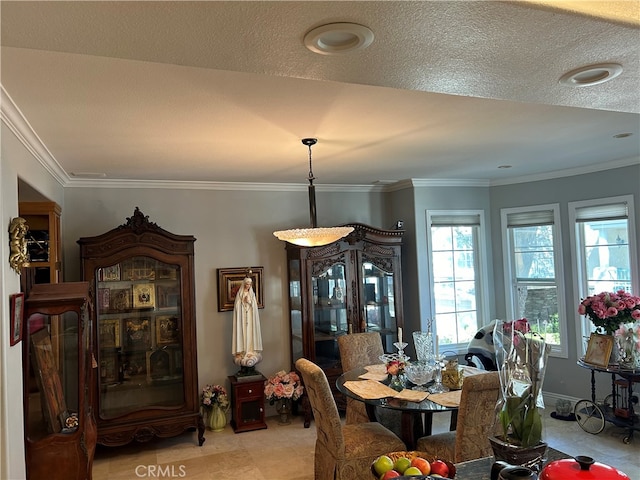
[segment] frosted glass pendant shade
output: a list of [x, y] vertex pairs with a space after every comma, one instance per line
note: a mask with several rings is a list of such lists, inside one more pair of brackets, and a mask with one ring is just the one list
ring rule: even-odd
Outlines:
[[308, 247], [319, 246], [323, 246], [334, 242], [344, 237], [353, 231], [353, 227], [318, 227], [312, 228], [293, 229], [273, 232], [279, 240], [285, 241], [300, 246]]

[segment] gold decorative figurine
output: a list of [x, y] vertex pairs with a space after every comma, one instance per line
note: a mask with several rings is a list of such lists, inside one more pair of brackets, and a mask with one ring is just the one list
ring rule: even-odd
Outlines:
[[12, 218], [9, 229], [10, 239], [10, 255], [9, 262], [11, 267], [16, 273], [21, 274], [21, 269], [28, 265], [27, 247], [26, 234], [29, 228], [24, 218], [20, 217]]

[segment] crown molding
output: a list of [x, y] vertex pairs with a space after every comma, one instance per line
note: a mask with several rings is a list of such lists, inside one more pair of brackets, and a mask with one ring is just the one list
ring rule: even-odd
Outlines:
[[70, 178], [58, 163], [29, 123], [25, 117], [1, 84], [0, 85], [0, 119], [13, 133], [16, 137], [33, 156], [47, 171], [51, 176], [64, 187]]
[[555, 171], [546, 173], [529, 175], [514, 177], [508, 179], [494, 180], [490, 181], [490, 186], [501, 186], [522, 183], [549, 180], [571, 176], [593, 173], [640, 164], [640, 157], [632, 157], [628, 158], [597, 164], [587, 166]]
[[[109, 179], [81, 178], [69, 176], [60, 165], [45, 145], [2, 85], [0, 83], [0, 119], [14, 134], [25, 147], [53, 177], [65, 188], [121, 188], [154, 189], [216, 190], [225, 191], [272, 191], [279, 192], [307, 190], [308, 186], [304, 184], [229, 182], [154, 180]], [[410, 188], [431, 187], [489, 187], [546, 180], [596, 172], [640, 164], [640, 157], [633, 157], [599, 164], [545, 173], [496, 180], [474, 179], [407, 179], [394, 182], [382, 181], [372, 185], [347, 184], [343, 185], [316, 185], [316, 190], [324, 192], [357, 192], [361, 193], [380, 192], [392, 192]]]

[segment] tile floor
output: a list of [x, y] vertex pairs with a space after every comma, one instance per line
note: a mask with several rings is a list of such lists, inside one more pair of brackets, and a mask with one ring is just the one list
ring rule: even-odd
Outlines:
[[[284, 480], [313, 480], [313, 461], [315, 438], [315, 429], [313, 422], [310, 429], [303, 428], [301, 417], [294, 417], [291, 425], [279, 425], [275, 416], [267, 419], [268, 429], [235, 434], [229, 425], [220, 433], [206, 431], [206, 441], [202, 447], [198, 447], [195, 433], [189, 433], [173, 438], [115, 448], [98, 447], [94, 461], [93, 480], [118, 480], [142, 478], [183, 478], [189, 480]], [[632, 480], [640, 480], [640, 432], [632, 443], [627, 445], [621, 441], [626, 432], [610, 424], [598, 436], [585, 433], [575, 422], [560, 421], [549, 416], [554, 407], [546, 407], [544, 422], [545, 440], [551, 446], [572, 455], [590, 455], [600, 462], [615, 466], [630, 476]], [[444, 413], [434, 415], [434, 432], [448, 430], [449, 414]]]

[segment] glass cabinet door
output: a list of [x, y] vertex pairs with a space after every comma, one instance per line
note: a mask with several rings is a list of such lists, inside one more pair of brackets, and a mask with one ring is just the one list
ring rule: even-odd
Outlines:
[[97, 301], [97, 340], [99, 399], [99, 415], [103, 420], [158, 406], [173, 407], [182, 405], [185, 401], [183, 383], [183, 352], [181, 306], [181, 270], [179, 265], [171, 265], [146, 256], [134, 256], [125, 261], [96, 269]]
[[385, 351], [393, 351], [393, 343], [396, 337], [398, 327], [395, 308], [394, 281], [394, 276], [392, 272], [387, 272], [365, 257], [362, 263], [363, 299], [365, 326], [365, 331], [377, 331], [381, 334]]
[[26, 435], [30, 441], [35, 442], [50, 434], [76, 432], [79, 424], [79, 390], [78, 386], [79, 372], [79, 314], [73, 310], [59, 315], [50, 315], [32, 312], [26, 320], [26, 329], [30, 352], [30, 370], [26, 379], [27, 384], [28, 408]]
[[339, 364], [340, 358], [336, 337], [349, 332], [346, 301], [346, 265], [339, 262], [333, 264], [325, 270], [312, 277], [312, 287], [313, 291], [312, 300], [315, 352], [316, 363], [322, 368], [329, 368]]
[[300, 259], [289, 259], [289, 286], [290, 308], [291, 334], [292, 362], [293, 363], [304, 356], [303, 325], [301, 286]]

